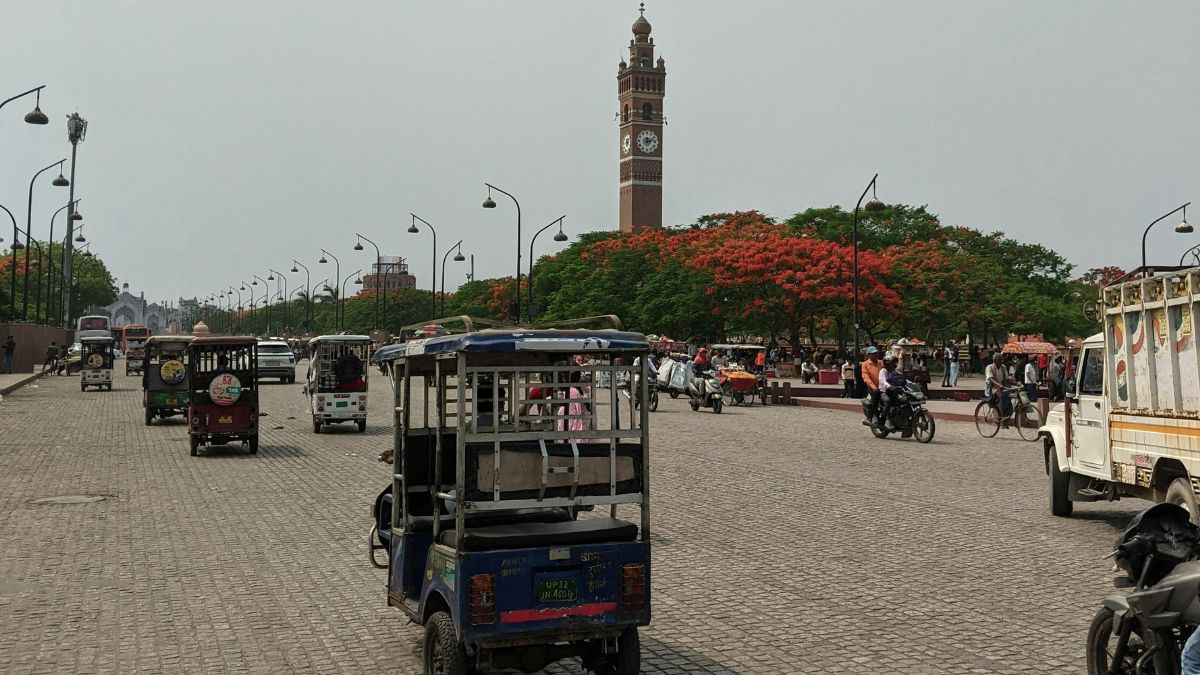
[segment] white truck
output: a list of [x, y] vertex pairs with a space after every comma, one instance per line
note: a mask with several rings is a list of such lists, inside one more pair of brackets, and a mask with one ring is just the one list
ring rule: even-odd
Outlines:
[[1070, 516], [1074, 502], [1112, 500], [1127, 496], [1182, 505], [1200, 522], [1197, 493], [1200, 483], [1200, 348], [1196, 345], [1195, 318], [1200, 306], [1200, 268], [1191, 268], [1108, 286], [1100, 293], [1104, 332], [1084, 340], [1073, 375], [1065, 380], [1066, 402], [1052, 408], [1042, 429], [1051, 513], [1060, 516]]

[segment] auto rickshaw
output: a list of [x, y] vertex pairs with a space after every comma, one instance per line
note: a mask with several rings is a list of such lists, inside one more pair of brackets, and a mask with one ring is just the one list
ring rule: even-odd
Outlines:
[[144, 361], [146, 353], [146, 341], [142, 340], [129, 340], [127, 343], [127, 350], [125, 354], [125, 372], [126, 376], [133, 374], [141, 375], [144, 371]]
[[110, 337], [82, 337], [81, 342], [81, 361], [83, 366], [80, 372], [81, 378], [80, 383], [82, 392], [89, 387], [94, 387], [111, 391], [113, 382], [114, 340]]
[[[645, 400], [649, 344], [643, 335], [620, 330], [532, 329], [509, 327], [417, 339], [381, 348], [372, 361], [390, 363], [395, 377], [394, 447], [384, 461], [394, 461], [392, 484], [377, 497], [369, 542], [372, 563], [388, 570], [388, 602], [424, 627], [424, 672], [450, 675], [507, 668], [533, 672], [559, 659], [578, 656], [586, 669], [607, 673], [639, 673], [640, 663], [638, 628], [651, 622], [650, 569], [648, 409], [619, 394], [619, 381], [637, 380]], [[604, 517], [579, 512], [607, 506]], [[386, 551], [386, 564], [376, 559], [379, 550]]]
[[178, 414], [186, 415], [188, 411], [187, 347], [193, 337], [181, 335], [150, 336], [145, 343], [143, 378], [145, 425], [150, 426], [155, 417], [164, 418]]
[[187, 348], [189, 438], [191, 455], [196, 457], [202, 444], [224, 444], [234, 440], [241, 440], [252, 455], [258, 452], [258, 410], [256, 338], [248, 336], [193, 337]]
[[368, 375], [366, 364], [372, 338], [362, 335], [327, 335], [315, 337], [308, 342], [311, 355], [304, 392], [308, 397], [314, 433], [321, 433], [323, 425], [354, 421], [360, 433], [366, 431]]

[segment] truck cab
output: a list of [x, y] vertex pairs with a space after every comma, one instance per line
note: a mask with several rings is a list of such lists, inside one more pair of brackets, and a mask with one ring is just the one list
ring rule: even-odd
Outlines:
[[1194, 341], [1194, 312], [1200, 307], [1200, 268], [1172, 272], [1108, 286], [1101, 293], [1104, 331], [1083, 341], [1064, 385], [1066, 401], [1052, 408], [1040, 432], [1043, 442], [1051, 513], [1060, 516], [1070, 516], [1075, 502], [1110, 501], [1130, 497], [1182, 505], [1198, 520], [1196, 487], [1200, 481], [1200, 355]]

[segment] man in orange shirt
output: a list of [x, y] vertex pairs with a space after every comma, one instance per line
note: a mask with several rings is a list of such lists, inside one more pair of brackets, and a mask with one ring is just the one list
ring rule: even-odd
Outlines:
[[862, 378], [867, 388], [867, 392], [877, 419], [872, 421], [877, 423], [880, 410], [880, 393], [878, 389], [879, 374], [883, 364], [879, 357], [879, 350], [873, 346], [869, 346], [866, 351], [867, 357], [861, 364], [861, 372]]

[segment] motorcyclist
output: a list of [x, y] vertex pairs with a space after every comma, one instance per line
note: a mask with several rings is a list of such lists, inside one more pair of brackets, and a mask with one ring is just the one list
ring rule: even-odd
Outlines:
[[908, 380], [899, 369], [897, 363], [897, 357], [893, 354], [887, 354], [883, 360], [883, 367], [880, 369], [878, 387], [882, 403], [879, 415], [879, 426], [894, 429], [891, 423], [891, 412], [896, 399], [897, 390], [903, 389]]
[[862, 379], [866, 386], [868, 396], [871, 400], [872, 408], [875, 412], [875, 424], [879, 418], [880, 410], [880, 395], [878, 389], [879, 374], [882, 367], [879, 351], [875, 346], [869, 346], [866, 351], [867, 359], [862, 362], [860, 367]]

